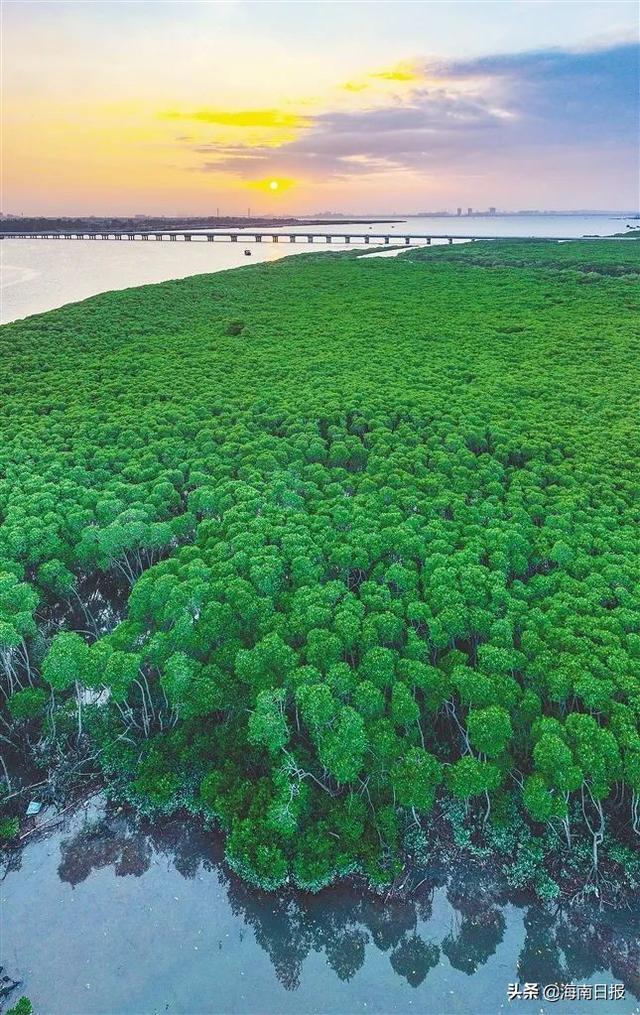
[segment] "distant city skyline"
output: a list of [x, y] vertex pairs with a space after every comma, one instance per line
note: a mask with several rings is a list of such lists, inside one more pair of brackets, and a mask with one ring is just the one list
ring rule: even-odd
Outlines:
[[5, 0], [3, 7], [2, 207], [28, 215], [133, 215], [146, 207], [152, 215], [246, 215], [313, 215], [318, 205], [354, 215], [391, 214], [398, 206], [495, 210], [504, 215], [524, 208], [615, 209], [620, 214], [639, 207], [638, 96], [639, 8], [635, 2], [423, 2], [314, 4], [269, 2], [167, 3], [39, 3]]
[[640, 219], [640, 211], [635, 209], [592, 210], [586, 209], [561, 210], [525, 209], [512, 211], [481, 209], [458, 212], [448, 209], [417, 211], [330, 211], [289, 213], [283, 209], [276, 212], [252, 215], [227, 213], [217, 215], [209, 211], [180, 215], [128, 213], [99, 215], [86, 213], [53, 215], [1, 212], [0, 219], [5, 225], [12, 222], [36, 223], [89, 222], [138, 222], [146, 229], [145, 223], [164, 221], [170, 224], [193, 222], [208, 223], [208, 228], [215, 228], [215, 223], [219, 220], [222, 226], [231, 222], [244, 223], [259, 223], [317, 222], [330, 221], [349, 223], [369, 221], [376, 222], [416, 219], [472, 219], [567, 218]]
[[[384, 215], [397, 218], [428, 217], [485, 217], [554, 216], [560, 217], [583, 216], [619, 217], [624, 218], [640, 216], [640, 208], [592, 209], [540, 209], [536, 208], [511, 210], [489, 207], [488, 209], [458, 208], [454, 210], [447, 208], [417, 211], [413, 210], [397, 210], [382, 212], [370, 209], [362, 212], [327, 210], [298, 213], [297, 217], [308, 219], [332, 218], [353, 219], [359, 217], [372, 219]], [[295, 217], [282, 210], [273, 215], [259, 213], [246, 215], [242, 213], [214, 212], [210, 209], [199, 212], [188, 213], [179, 216], [156, 213], [106, 213], [101, 215], [93, 213], [69, 213], [57, 215], [17, 212], [0, 212], [0, 219], [36, 218], [51, 219], [73, 219], [77, 218], [103, 220], [107, 218], [125, 218], [134, 220], [188, 218], [228, 218], [247, 219], [271, 217], [284, 219]]]

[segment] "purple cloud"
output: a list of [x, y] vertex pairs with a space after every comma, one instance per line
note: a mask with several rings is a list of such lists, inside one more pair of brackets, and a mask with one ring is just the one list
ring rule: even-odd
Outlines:
[[530, 153], [604, 149], [615, 144], [618, 156], [637, 168], [638, 78], [638, 47], [632, 44], [591, 51], [546, 51], [493, 57], [424, 67], [424, 82], [411, 89], [403, 103], [357, 111], [333, 111], [309, 117], [309, 127], [293, 140], [278, 147], [202, 144], [192, 149], [205, 157], [202, 171], [225, 171], [251, 179], [274, 165], [280, 173], [338, 179], [399, 170], [432, 172], [456, 166], [485, 166], [498, 157], [513, 165]]

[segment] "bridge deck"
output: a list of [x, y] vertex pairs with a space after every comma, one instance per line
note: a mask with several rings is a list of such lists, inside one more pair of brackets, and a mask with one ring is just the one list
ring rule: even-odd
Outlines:
[[[543, 240], [564, 242], [587, 237], [527, 236], [471, 235], [377, 232], [370, 231], [330, 232], [291, 232], [284, 230], [262, 230], [246, 232], [237, 230], [225, 231], [129, 231], [98, 231], [92, 232], [0, 232], [0, 239], [37, 239], [136, 240], [213, 242], [217, 240], [251, 243], [264, 241], [293, 243], [300, 242], [313, 243], [319, 240], [330, 243], [369, 245], [372, 241], [385, 246], [392, 243], [417, 244], [429, 244], [434, 240], [452, 243], [456, 241], [474, 242], [484, 240]], [[615, 237], [588, 237], [590, 239], [610, 239]]]

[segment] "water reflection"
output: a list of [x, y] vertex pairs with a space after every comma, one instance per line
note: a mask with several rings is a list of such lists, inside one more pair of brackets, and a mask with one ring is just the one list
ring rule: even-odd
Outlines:
[[138, 825], [126, 813], [113, 811], [99, 821], [90, 822], [82, 830], [61, 842], [58, 874], [61, 880], [75, 886], [86, 880], [91, 873], [111, 866], [116, 876], [142, 876], [159, 856], [165, 856], [183, 877], [192, 879], [203, 871], [213, 871], [225, 889], [232, 913], [254, 932], [255, 940], [269, 957], [280, 983], [289, 991], [299, 987], [302, 965], [311, 952], [324, 953], [328, 965], [342, 982], [350, 980], [365, 962], [365, 946], [371, 941], [380, 952], [388, 952], [392, 968], [413, 986], [418, 986], [440, 959], [440, 948], [417, 933], [418, 922], [427, 922], [431, 916], [431, 902], [434, 885], [424, 887], [415, 899], [386, 899], [348, 887], [332, 888], [315, 897], [294, 892], [273, 896], [258, 892], [236, 878], [225, 866], [220, 839], [202, 830], [195, 822], [171, 820], [158, 825], [143, 821]]
[[[201, 878], [210, 871], [224, 890], [232, 912], [240, 926], [240, 942], [249, 927], [259, 947], [268, 957], [280, 983], [288, 992], [299, 988], [303, 965], [311, 953], [322, 954], [336, 978], [347, 984], [365, 964], [368, 946], [387, 955], [392, 973], [417, 989], [445, 959], [452, 968], [472, 978], [495, 954], [505, 937], [508, 923], [519, 908], [524, 908], [524, 941], [510, 979], [538, 983], [584, 981], [603, 969], [610, 969], [612, 978], [626, 983], [627, 996], [640, 997], [640, 915], [637, 911], [603, 912], [585, 906], [568, 910], [533, 905], [518, 908], [488, 875], [455, 872], [446, 878], [432, 871], [409, 897], [385, 897], [364, 891], [360, 886], [339, 886], [313, 896], [293, 891], [272, 896], [255, 891], [236, 878], [224, 864], [221, 840], [191, 819], [171, 819], [157, 824], [135, 819], [122, 809], [110, 808], [60, 840], [59, 879], [75, 887], [100, 870], [111, 868], [117, 877], [142, 878], [154, 863], [173, 868], [185, 879]], [[433, 906], [436, 895], [450, 907], [448, 920], [434, 919]]]
[[545, 976], [547, 982], [571, 982], [588, 980], [603, 968], [611, 970], [612, 979], [625, 983], [627, 995], [640, 999], [640, 911], [636, 905], [633, 910], [601, 912], [588, 907], [560, 910], [553, 914], [537, 907], [530, 907], [525, 916], [526, 939], [518, 963], [519, 980], [540, 983]]
[[453, 967], [471, 976], [495, 953], [504, 936], [506, 921], [502, 910], [496, 902], [496, 886], [477, 884], [477, 878], [472, 880], [463, 876], [448, 886], [447, 897], [460, 917], [455, 927], [445, 938], [442, 943], [442, 950]]

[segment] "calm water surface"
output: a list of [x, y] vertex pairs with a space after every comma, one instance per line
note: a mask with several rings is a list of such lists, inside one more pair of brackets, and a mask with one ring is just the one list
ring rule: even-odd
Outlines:
[[107, 807], [98, 796], [45, 838], [30, 842], [13, 860], [0, 885], [1, 921], [0, 961], [6, 975], [23, 982], [13, 996], [28, 993], [38, 1015], [280, 1015], [422, 1012], [437, 1015], [483, 1015], [511, 1008], [571, 1015], [577, 1011], [572, 1003], [506, 1002], [508, 982], [627, 983], [624, 1001], [591, 1003], [579, 1011], [640, 1013], [640, 915], [636, 912], [560, 911], [516, 903], [479, 878], [427, 868], [419, 874], [427, 878], [406, 901], [378, 898], [358, 888], [329, 889], [314, 897], [298, 893], [261, 894], [240, 883], [225, 867], [220, 839], [189, 822], [172, 820], [156, 826], [141, 824]]
[[[291, 245], [286, 241], [250, 245], [251, 257], [245, 257], [242, 243], [222, 242], [161, 243], [81, 241], [9, 240], [0, 242], [1, 273], [0, 278], [0, 319], [3, 323], [41, 312], [103, 292], [237, 267], [243, 265], [308, 252], [312, 249], [307, 243]], [[512, 218], [411, 218], [371, 228], [374, 233], [445, 233], [454, 235], [557, 236], [607, 235], [624, 230], [627, 223], [634, 224], [632, 220], [599, 216], [521, 216]], [[314, 232], [321, 233], [369, 230], [367, 226], [337, 222], [332, 225], [287, 227], [283, 234]], [[317, 251], [344, 249], [344, 244], [316, 241]]]

